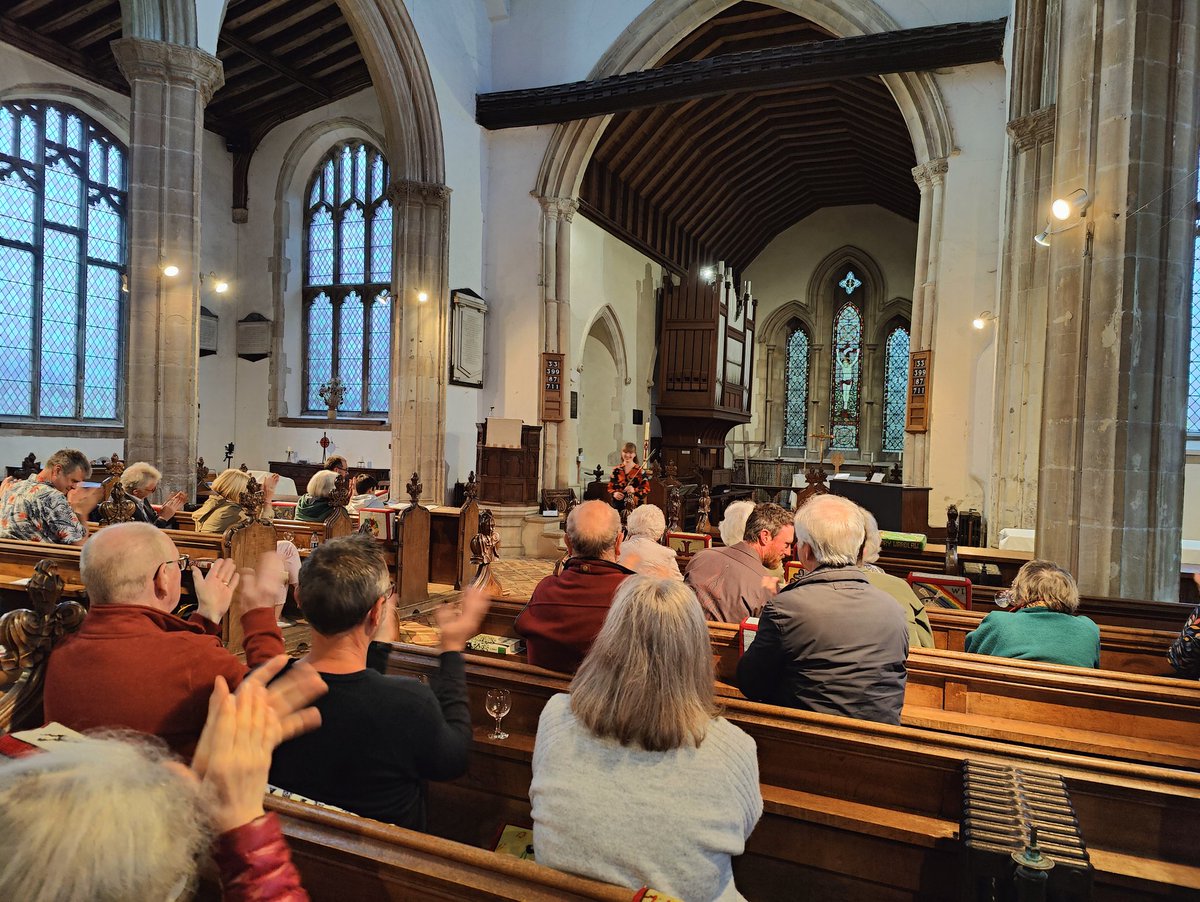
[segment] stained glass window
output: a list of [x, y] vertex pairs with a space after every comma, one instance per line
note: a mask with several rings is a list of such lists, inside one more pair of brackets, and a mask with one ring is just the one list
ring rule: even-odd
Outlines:
[[908, 382], [909, 333], [905, 326], [897, 325], [888, 333], [885, 346], [882, 450], [886, 452], [899, 452], [903, 450], [904, 431]]
[[111, 134], [81, 112], [65, 104], [20, 99], [0, 104], [0, 416], [45, 420], [119, 420], [121, 407], [121, 366], [126, 305], [121, 286], [126, 264], [126, 216], [125, 149]]
[[806, 329], [798, 323], [788, 335], [786, 350], [786, 366], [784, 445], [790, 448], [804, 448], [807, 444], [807, 417], [809, 398], [808, 392], [810, 340]]
[[390, 377], [392, 240], [391, 206], [384, 196], [389, 179], [387, 164], [378, 150], [361, 142], [336, 145], [316, 167], [306, 195], [304, 282], [304, 412], [324, 411], [325, 405], [319, 395], [320, 385], [336, 375], [347, 389], [339, 411], [351, 415], [387, 415]]
[[858, 447], [860, 416], [861, 367], [863, 322], [859, 310], [853, 303], [845, 302], [838, 310], [834, 318], [831, 367], [832, 383], [830, 410], [830, 423], [833, 437], [831, 448], [837, 450], [852, 450]]
[[[1200, 438], [1200, 216], [1195, 223], [1194, 258], [1191, 311], [1189, 373], [1186, 419], [1186, 431], [1191, 438]], [[1198, 188], [1198, 209], [1200, 209], [1200, 188]]]

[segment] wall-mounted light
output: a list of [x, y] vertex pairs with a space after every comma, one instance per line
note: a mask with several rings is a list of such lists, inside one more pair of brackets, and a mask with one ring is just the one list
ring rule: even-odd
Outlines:
[[[229, 289], [229, 283], [224, 279], [217, 276], [214, 271], [209, 271], [208, 276], [209, 280], [212, 281], [212, 287], [215, 293], [221, 294], [226, 293]], [[205, 276], [202, 272], [199, 277], [202, 286], [205, 280]]]
[[1083, 216], [1090, 204], [1090, 198], [1087, 191], [1079, 187], [1064, 198], [1056, 198], [1051, 205], [1051, 212], [1056, 219], [1064, 221], [1074, 216]]
[[428, 301], [428, 295], [426, 292], [422, 291], [418, 293], [417, 298], [418, 302], [424, 303]]
[[1042, 231], [1035, 235], [1033, 239], [1036, 244], [1043, 247], [1050, 247], [1050, 238], [1051, 232], [1049, 222], [1046, 226]]
[[180, 270], [178, 266], [172, 263], [169, 263], [162, 265], [161, 270], [162, 274], [167, 277], [172, 278], [176, 277], [179, 274]]
[[699, 274], [701, 279], [706, 283], [710, 283], [714, 280], [715, 274], [714, 268], [710, 266], [701, 267]]
[[996, 316], [989, 310], [985, 310], [972, 320], [972, 326], [977, 330], [981, 330], [985, 328], [988, 323], [996, 320]]

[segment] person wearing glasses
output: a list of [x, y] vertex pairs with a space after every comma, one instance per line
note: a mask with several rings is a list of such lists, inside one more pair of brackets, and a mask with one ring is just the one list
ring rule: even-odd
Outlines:
[[[265, 554], [257, 571], [246, 570], [239, 575], [231, 559], [216, 560], [206, 575], [193, 570], [197, 611], [186, 621], [172, 614], [180, 602], [183, 571], [191, 564], [163, 531], [148, 523], [112, 524], [96, 533], [83, 547], [80, 556], [81, 577], [90, 601], [90, 610], [79, 631], [64, 638], [49, 656], [45, 677], [44, 718], [77, 730], [124, 728], [160, 736], [175, 753], [190, 759], [207, 717], [208, 700], [218, 675], [234, 689], [251, 669], [284, 652], [283, 640], [272, 609], [285, 568], [276, 554]], [[219, 626], [237, 590], [244, 633], [245, 664], [222, 646]]]
[[315, 703], [322, 719], [322, 729], [281, 744], [274, 754], [269, 780], [273, 786], [368, 817], [411, 829], [424, 830], [426, 821], [423, 780], [451, 780], [465, 773], [471, 738], [471, 722], [462, 652], [479, 628], [490, 602], [478, 589], [464, 592], [459, 613], [444, 605], [434, 611], [441, 637], [438, 669], [426, 685], [410, 677], [384, 674], [389, 643], [398, 639], [395, 589], [379, 542], [359, 535], [328, 540], [310, 553], [301, 569], [297, 600], [312, 629], [311, 651], [301, 660], [316, 669], [330, 691]]

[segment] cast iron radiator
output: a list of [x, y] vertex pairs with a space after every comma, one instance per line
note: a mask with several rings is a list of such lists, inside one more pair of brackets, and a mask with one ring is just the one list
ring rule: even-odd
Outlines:
[[1091, 899], [1092, 867], [1063, 778], [1056, 774], [996, 764], [967, 760], [963, 761], [963, 800], [961, 832], [963, 853], [963, 899], [975, 902], [1034, 902], [1042, 899], [1063, 902]]

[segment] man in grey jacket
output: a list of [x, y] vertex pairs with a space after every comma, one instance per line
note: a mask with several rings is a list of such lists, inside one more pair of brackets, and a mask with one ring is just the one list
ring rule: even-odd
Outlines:
[[738, 666], [738, 687], [750, 699], [796, 708], [899, 725], [904, 696], [909, 638], [904, 614], [890, 595], [871, 585], [856, 565], [865, 535], [865, 522], [860, 508], [846, 499], [832, 495], [817, 495], [800, 508], [794, 519], [799, 561], [805, 573], [769, 602], [761, 613], [757, 634]]

